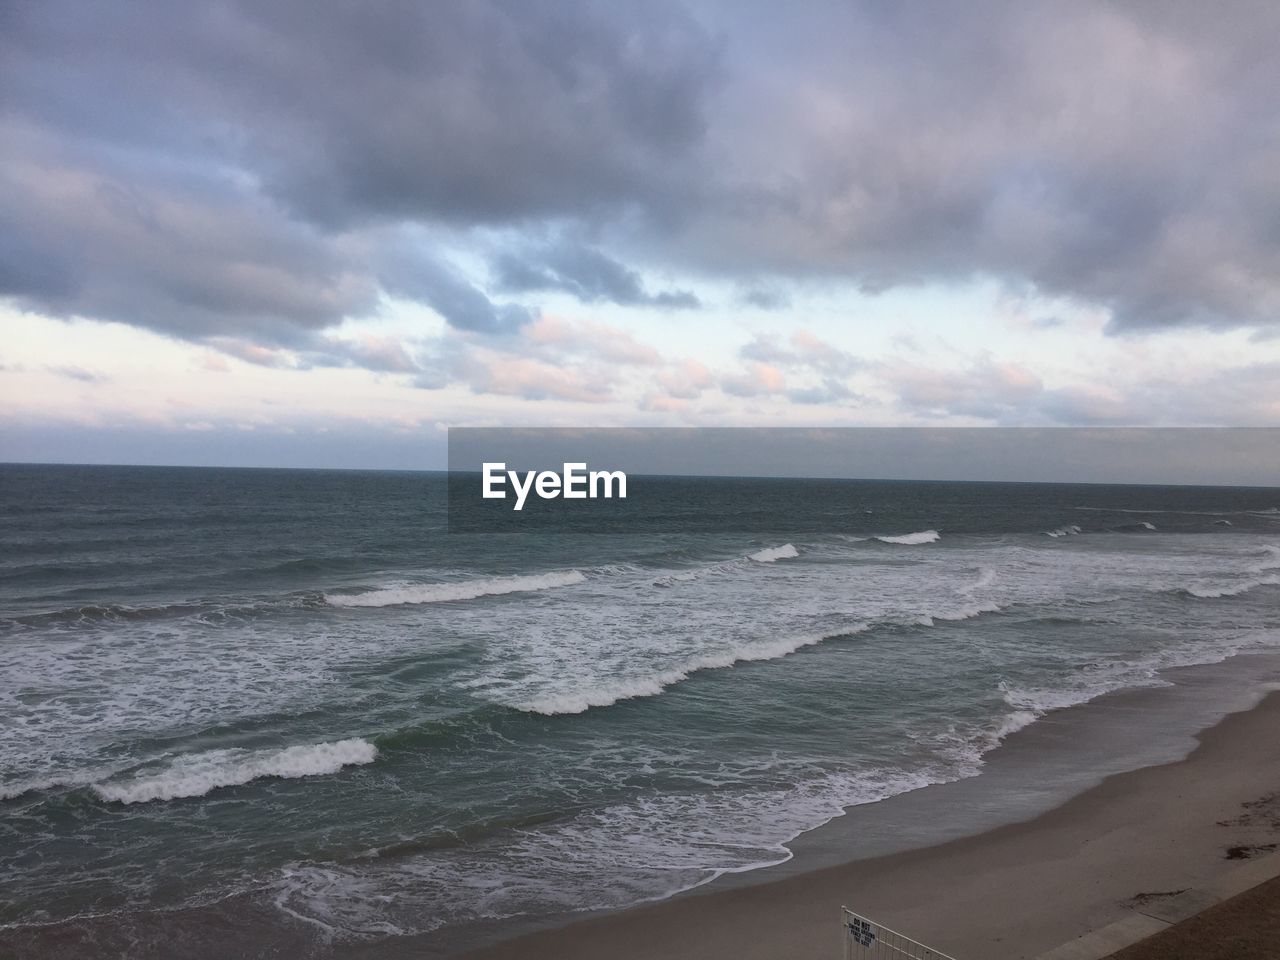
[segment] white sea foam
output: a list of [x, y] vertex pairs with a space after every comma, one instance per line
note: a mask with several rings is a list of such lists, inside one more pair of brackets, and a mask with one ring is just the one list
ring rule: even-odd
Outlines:
[[1078, 535], [1082, 533], [1081, 528], [1077, 525], [1066, 525], [1046, 532], [1047, 536], [1054, 538], [1067, 536]]
[[763, 563], [771, 563], [781, 559], [795, 558], [799, 553], [793, 544], [788, 543], [781, 546], [763, 549], [749, 555], [748, 559]]
[[974, 618], [987, 613], [995, 613], [1004, 609], [1002, 605], [994, 602], [985, 602], [960, 607], [950, 610], [920, 614], [910, 622], [922, 626], [934, 626], [936, 621], [960, 621]]
[[546, 715], [579, 714], [593, 707], [606, 707], [625, 700], [659, 695], [668, 687], [686, 680], [696, 672], [732, 667], [737, 663], [774, 660], [832, 638], [861, 632], [869, 628], [864, 623], [835, 634], [817, 634], [786, 638], [770, 642], [744, 645], [720, 652], [707, 654], [690, 660], [680, 666], [650, 675], [599, 683], [591, 687], [551, 694], [509, 704], [519, 710]]
[[1247, 592], [1262, 586], [1269, 586], [1280, 585], [1280, 576], [1271, 576], [1237, 582], [1233, 584], [1218, 586], [1203, 584], [1186, 587], [1186, 592], [1196, 597], [1209, 599], [1236, 596]]
[[1265, 630], [1226, 635], [1213, 644], [1188, 643], [1158, 651], [1133, 659], [1119, 659], [1092, 664], [1066, 682], [1050, 687], [1033, 688], [1013, 686], [1003, 682], [999, 685], [1005, 702], [1017, 710], [1031, 712], [1035, 720], [1050, 712], [1087, 703], [1106, 694], [1128, 689], [1169, 686], [1171, 682], [1160, 675], [1162, 671], [1174, 668], [1219, 663], [1241, 653], [1270, 650], [1280, 646], [1280, 631]]
[[910, 545], [921, 545], [936, 542], [941, 538], [937, 530], [928, 530], [893, 536], [889, 535], [882, 535], [872, 538], [878, 541], [889, 544]]
[[362, 607], [375, 607], [471, 600], [479, 597], [545, 590], [582, 583], [586, 578], [579, 570], [570, 570], [543, 574], [514, 576], [440, 583], [398, 585], [357, 594], [325, 594], [327, 604], [335, 606]]
[[111, 776], [118, 768], [100, 767], [86, 770], [5, 782], [0, 782], [0, 801], [18, 798], [29, 792], [73, 789], [87, 786], [99, 779]]
[[419, 933], [451, 925], [623, 907], [661, 899], [700, 886], [728, 873], [739, 873], [784, 862], [793, 855], [786, 845], [800, 834], [841, 816], [849, 806], [870, 803], [964, 775], [937, 763], [915, 770], [893, 768], [832, 771], [818, 776], [801, 760], [790, 770], [779, 768], [780, 779], [792, 782], [770, 789], [648, 793], [625, 801], [576, 809], [555, 821], [531, 826], [503, 838], [503, 846], [485, 840], [433, 850], [419, 855], [334, 864], [300, 863], [285, 867], [274, 890], [277, 907], [338, 937], [384, 937], [391, 933]]
[[1251, 573], [1260, 573], [1267, 570], [1280, 568], [1280, 546], [1270, 545], [1263, 545], [1264, 559], [1253, 565], [1249, 568]]
[[976, 591], [985, 589], [991, 586], [997, 580], [997, 573], [992, 567], [980, 567], [978, 580], [970, 584], [963, 585], [957, 588], [957, 592], [965, 595], [969, 595]]
[[660, 587], [673, 587], [679, 584], [700, 580], [706, 577], [732, 573], [734, 571], [741, 571], [753, 562], [764, 563], [773, 563], [781, 559], [796, 558], [800, 553], [793, 544], [788, 543], [781, 546], [766, 548], [746, 556], [702, 565], [690, 569], [673, 572], [654, 579], [654, 585]]
[[376, 759], [378, 752], [374, 745], [361, 738], [351, 738], [339, 741], [268, 750], [223, 749], [179, 757], [163, 770], [122, 781], [108, 781], [91, 785], [93, 792], [105, 800], [129, 804], [203, 796], [218, 788], [241, 785], [260, 778], [297, 778], [332, 774], [347, 766], [368, 764]]

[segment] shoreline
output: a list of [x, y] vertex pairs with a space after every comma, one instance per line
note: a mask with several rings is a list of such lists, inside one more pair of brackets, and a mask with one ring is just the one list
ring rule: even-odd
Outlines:
[[[386, 960], [458, 957], [475, 960], [599, 957], [835, 958], [840, 955], [839, 907], [845, 905], [963, 960], [1029, 958], [1125, 915], [1132, 897], [1202, 886], [1239, 861], [1222, 859], [1225, 848], [1280, 842], [1280, 798], [1263, 807], [1241, 807], [1280, 789], [1280, 652], [1239, 654], [1216, 663], [1167, 668], [1158, 674], [1163, 685], [1122, 689], [1045, 714], [989, 751], [978, 774], [856, 806], [787, 842], [787, 861], [739, 873], [728, 873], [666, 898], [617, 909], [512, 919], [477, 929], [454, 929], [368, 941], [330, 941], [312, 924], [286, 916], [262, 897], [240, 894], [206, 906], [77, 918], [43, 927], [0, 930], [0, 953], [37, 960], [66, 954], [168, 958], [180, 947], [183, 956], [213, 958], [276, 956]], [[1168, 809], [1168, 797], [1180, 797], [1177, 811]]]
[[[1239, 863], [1225, 856], [1231, 846], [1261, 851], [1280, 838], [1280, 692], [1273, 689], [1252, 706], [1244, 705], [1192, 736], [1195, 746], [1186, 756], [1109, 774], [1086, 789], [1026, 819], [895, 852], [849, 858], [847, 839], [869, 829], [873, 850], [892, 819], [879, 813], [909, 803], [922, 809], [988, 774], [849, 809], [845, 816], [796, 838], [793, 858], [785, 864], [719, 879], [662, 901], [584, 917], [489, 944], [461, 954], [469, 960], [611, 957], [831, 958], [839, 956], [839, 907], [845, 904], [961, 959], [1014, 960], [1033, 957], [1128, 914], [1136, 900], [1203, 885]], [[424, 946], [384, 943], [342, 952], [351, 957], [422, 955]], [[1165, 690], [1156, 688], [1106, 695], [1124, 709], [1145, 709]], [[1034, 748], [1035, 736], [1015, 737], [993, 767]], [[1189, 676], [1204, 666], [1170, 670]], [[1028, 729], [1052, 724], [1053, 713]]]

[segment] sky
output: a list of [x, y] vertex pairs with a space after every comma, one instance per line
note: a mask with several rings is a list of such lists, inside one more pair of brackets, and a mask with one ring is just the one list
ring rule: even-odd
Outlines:
[[448, 426], [1280, 426], [1280, 60], [1271, 52], [1280, 14], [1275, 2], [977, 3], [538, 2], [206, 2], [186, 4], [12, 0], [0, 13], [0, 460], [413, 468], [442, 466]]

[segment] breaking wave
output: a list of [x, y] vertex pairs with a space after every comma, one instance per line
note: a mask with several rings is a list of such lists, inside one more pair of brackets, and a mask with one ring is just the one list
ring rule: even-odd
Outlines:
[[1213, 599], [1240, 595], [1261, 586], [1271, 586], [1280, 585], [1280, 576], [1273, 576], [1242, 581], [1238, 583], [1224, 586], [1199, 585], [1183, 588], [1182, 592], [1198, 598]]
[[77, 773], [70, 773], [49, 776], [16, 782], [0, 783], [0, 801], [7, 801], [21, 797], [30, 792], [38, 792], [82, 788], [89, 785], [99, 778], [111, 775], [117, 771], [111, 767]]
[[869, 629], [869, 625], [861, 624], [834, 634], [816, 634], [778, 640], [770, 643], [744, 646], [695, 658], [678, 667], [649, 676], [607, 682], [589, 689], [550, 695], [510, 704], [521, 711], [546, 715], [580, 714], [593, 707], [607, 707], [624, 700], [660, 695], [669, 686], [682, 682], [697, 672], [731, 667], [739, 663], [772, 660], [787, 656], [801, 649], [831, 639], [857, 634]]
[[882, 535], [871, 538], [883, 543], [905, 545], [919, 545], [932, 543], [941, 539], [941, 535], [933, 529], [916, 532], [896, 536]]
[[1263, 547], [1265, 558], [1256, 564], [1250, 567], [1250, 572], [1259, 573], [1268, 570], [1280, 568], [1280, 547], [1273, 545], [1267, 545]]
[[781, 559], [795, 558], [799, 553], [793, 544], [788, 543], [781, 546], [763, 549], [749, 555], [747, 559], [763, 563], [771, 563]]
[[528, 699], [504, 702], [518, 710], [546, 715], [578, 714], [594, 707], [608, 707], [624, 700], [658, 696], [669, 687], [682, 682], [699, 672], [732, 667], [739, 663], [775, 660], [828, 640], [844, 638], [867, 632], [879, 625], [904, 625], [916, 627], [931, 627], [940, 622], [956, 622], [1003, 611], [1006, 606], [993, 602], [983, 602], [918, 615], [914, 617], [861, 623], [834, 632], [786, 638], [771, 642], [745, 645], [696, 657], [676, 667], [650, 675], [604, 682], [585, 689], [554, 693]]
[[92, 784], [91, 790], [103, 800], [128, 804], [203, 796], [218, 788], [242, 785], [261, 778], [278, 778], [289, 779], [332, 774], [347, 766], [368, 764], [376, 759], [379, 750], [361, 737], [344, 740], [272, 750], [223, 749], [181, 757], [159, 772], [122, 781]]
[[776, 547], [766, 548], [746, 556], [707, 564], [690, 569], [669, 573], [653, 580], [654, 587], [668, 588], [707, 577], [739, 571], [750, 565], [752, 561], [760, 563], [772, 563], [778, 560], [797, 557], [799, 553], [794, 544], [789, 543]]
[[946, 611], [922, 614], [910, 621], [913, 625], [926, 626], [932, 626], [939, 621], [955, 622], [975, 618], [988, 613], [996, 613], [1005, 609], [1003, 605], [993, 602], [983, 602]]
[[1050, 531], [1046, 531], [1046, 535], [1053, 538], [1057, 538], [1067, 536], [1078, 535], [1082, 533], [1081, 528], [1077, 525], [1072, 524], [1063, 526]]
[[492, 596], [520, 592], [538, 591], [582, 583], [586, 578], [578, 569], [560, 572], [441, 583], [413, 584], [384, 588], [356, 594], [325, 594], [325, 601], [332, 606], [374, 607], [469, 600], [484, 596]]

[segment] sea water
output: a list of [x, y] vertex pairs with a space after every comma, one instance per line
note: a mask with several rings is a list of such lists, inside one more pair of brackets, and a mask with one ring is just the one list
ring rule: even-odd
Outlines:
[[[1163, 684], [1160, 670], [1280, 647], [1280, 492], [1273, 489], [863, 482], [768, 481], [774, 534], [692, 533], [449, 535], [443, 474], [6, 465], [0, 468], [0, 924], [11, 932], [75, 918], [142, 914], [247, 896], [334, 944], [454, 930], [642, 902], [787, 859], [789, 841], [854, 806], [982, 773], [984, 758], [1005, 737], [1051, 712], [1122, 689]], [[700, 515], [699, 531], [734, 528], [752, 482], [665, 480]]]

